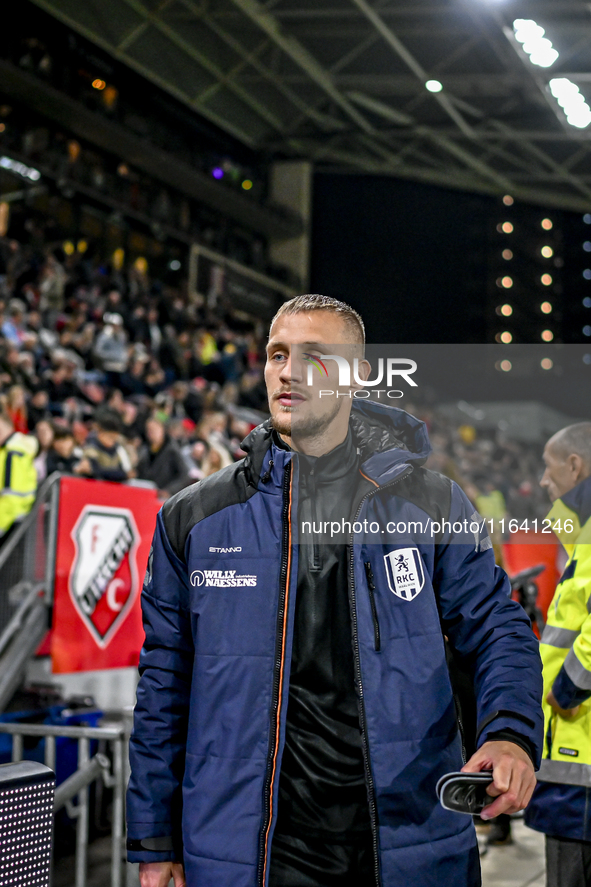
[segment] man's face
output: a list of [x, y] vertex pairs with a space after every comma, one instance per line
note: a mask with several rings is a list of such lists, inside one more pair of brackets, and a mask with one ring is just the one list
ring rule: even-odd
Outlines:
[[313, 386], [307, 384], [309, 363], [303, 357], [308, 354], [318, 356], [327, 352], [327, 346], [341, 345], [343, 353], [353, 353], [354, 347], [347, 324], [331, 311], [316, 310], [280, 316], [272, 326], [270, 332], [265, 369], [265, 379], [272, 421], [276, 432], [292, 437], [310, 438], [319, 434], [343, 411], [349, 413], [352, 401], [349, 397], [319, 397], [320, 389], [337, 391], [338, 387], [338, 369], [335, 361], [326, 361], [328, 376], [322, 377], [317, 373], [312, 374]]
[[146, 424], [146, 438], [151, 445], [158, 448], [162, 446], [165, 436], [165, 430], [163, 426], [160, 422], [152, 420], [148, 420]]
[[59, 455], [65, 458], [69, 458], [73, 452], [74, 446], [74, 441], [73, 437], [66, 437], [64, 438], [58, 438], [54, 440], [53, 445], [54, 449], [58, 452]]
[[573, 464], [571, 457], [565, 457], [556, 451], [550, 439], [544, 450], [543, 458], [545, 465], [545, 470], [540, 482], [540, 486], [545, 489], [551, 501], [553, 502], [575, 487], [581, 478]]
[[104, 429], [99, 428], [97, 432], [97, 438], [101, 444], [107, 448], [111, 449], [118, 443], [119, 439], [119, 433], [114, 431], [108, 431]]

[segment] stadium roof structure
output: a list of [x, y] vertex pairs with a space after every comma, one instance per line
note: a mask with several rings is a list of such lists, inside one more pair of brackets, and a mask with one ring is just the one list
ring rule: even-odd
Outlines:
[[[38, 5], [249, 146], [281, 156], [309, 158], [320, 168], [390, 175], [483, 193], [504, 194], [549, 206], [584, 211], [591, 209], [591, 109], [587, 117], [585, 96], [591, 105], [591, 4], [585, 0], [265, 0], [33, 0]], [[518, 19], [538, 23], [526, 40], [513, 27]]]

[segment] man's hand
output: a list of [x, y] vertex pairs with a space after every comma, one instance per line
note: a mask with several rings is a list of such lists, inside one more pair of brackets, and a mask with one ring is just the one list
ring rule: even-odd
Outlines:
[[581, 706], [579, 705], [570, 709], [564, 709], [560, 707], [551, 689], [546, 697], [546, 701], [557, 714], [566, 719], [571, 719], [576, 716]]
[[141, 887], [167, 887], [172, 878], [175, 887], [186, 887], [186, 883], [183, 865], [181, 863], [165, 862], [159, 862], [155, 863], [140, 863], [139, 867], [140, 883]]
[[493, 770], [493, 782], [487, 789], [487, 793], [496, 800], [484, 808], [480, 818], [486, 820], [495, 817], [502, 813], [514, 813], [525, 808], [529, 802], [536, 784], [536, 779], [532, 762], [525, 750], [515, 743], [508, 741], [490, 741], [484, 743], [464, 766], [461, 772], [478, 772], [485, 770]]

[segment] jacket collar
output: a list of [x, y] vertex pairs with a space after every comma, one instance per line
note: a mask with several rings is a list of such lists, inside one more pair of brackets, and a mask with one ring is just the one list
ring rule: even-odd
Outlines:
[[[591, 477], [588, 477], [554, 502], [548, 516], [553, 523], [554, 532], [570, 554], [572, 547], [577, 541], [583, 529], [591, 518]], [[570, 532], [565, 531], [564, 526], [565, 520], [571, 520], [573, 528]]]
[[[425, 424], [414, 416], [398, 408], [367, 401], [356, 400], [353, 406], [350, 423], [353, 443], [360, 454], [363, 472], [380, 485], [390, 482], [409, 464], [422, 465], [429, 456], [431, 449]], [[273, 432], [271, 420], [267, 419], [246, 437], [241, 446], [246, 453], [245, 466], [250, 484], [257, 486], [262, 474], [269, 470]], [[292, 452], [273, 445], [272, 452], [273, 464], [271, 473], [274, 484], [280, 485], [284, 467], [293, 456]]]
[[585, 525], [591, 516], [591, 476], [583, 480], [572, 489], [561, 497], [562, 502], [570, 509], [576, 513], [581, 527]]

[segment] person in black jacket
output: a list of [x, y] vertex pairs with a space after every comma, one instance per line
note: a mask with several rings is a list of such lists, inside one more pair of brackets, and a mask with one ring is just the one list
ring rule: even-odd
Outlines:
[[140, 453], [137, 469], [137, 476], [142, 479], [149, 480], [155, 483], [161, 496], [167, 498], [190, 484], [191, 480], [189, 476], [187, 465], [176, 442], [168, 437], [164, 423], [158, 417], [152, 416], [146, 421], [146, 431], [147, 445], [143, 447]]
[[74, 473], [74, 467], [80, 462], [80, 450], [77, 451], [72, 430], [68, 427], [59, 425], [55, 425], [52, 445], [47, 454], [47, 461], [46, 463], [48, 476], [57, 471], [62, 473], [69, 474]]

